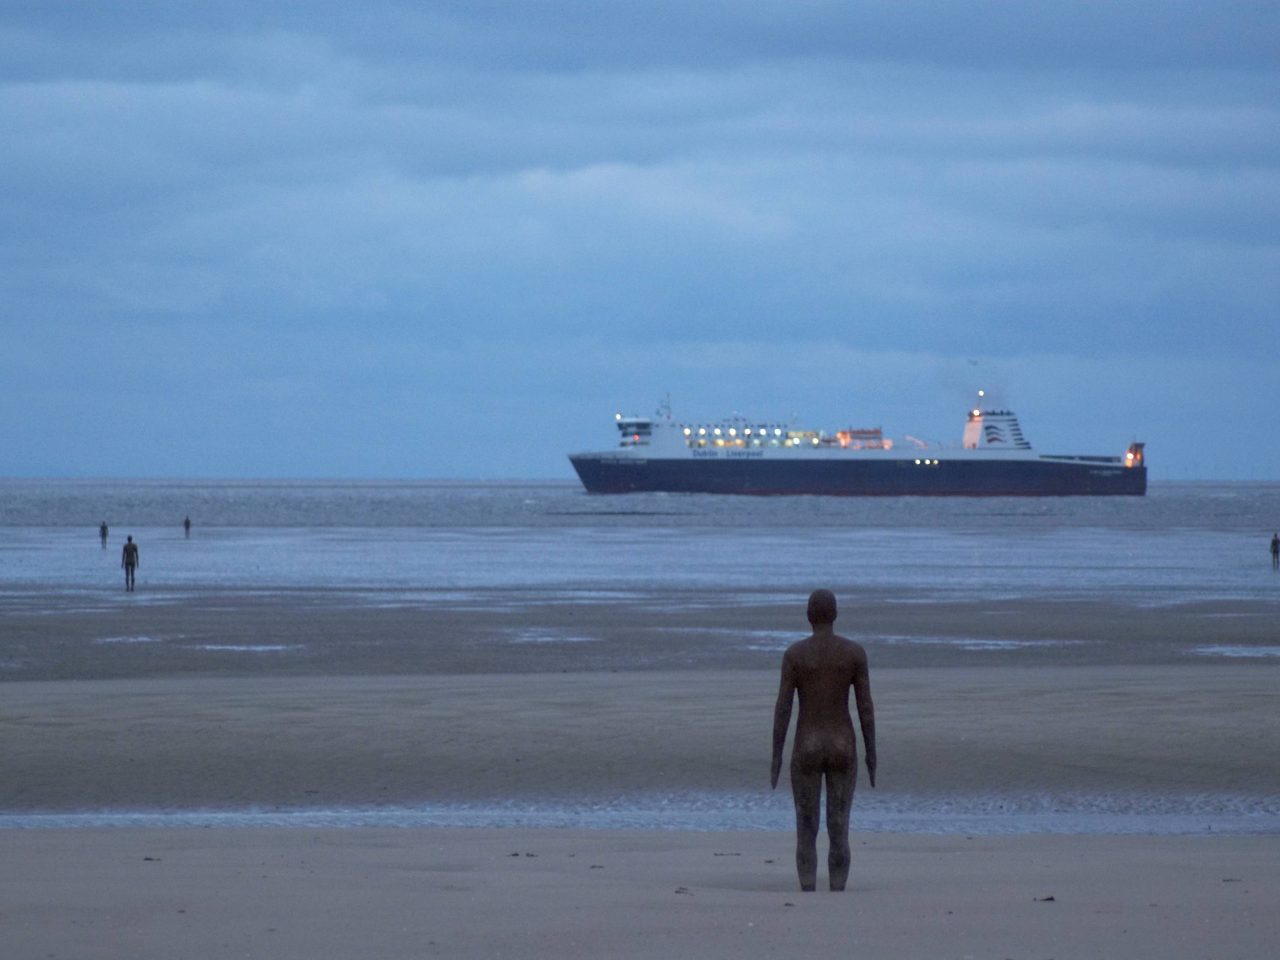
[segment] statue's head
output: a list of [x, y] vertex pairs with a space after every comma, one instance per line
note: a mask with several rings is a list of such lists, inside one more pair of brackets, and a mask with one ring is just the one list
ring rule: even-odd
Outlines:
[[811, 594], [808, 601], [807, 616], [810, 623], [815, 625], [834, 623], [837, 617], [837, 605], [835, 596], [830, 590], [818, 589]]

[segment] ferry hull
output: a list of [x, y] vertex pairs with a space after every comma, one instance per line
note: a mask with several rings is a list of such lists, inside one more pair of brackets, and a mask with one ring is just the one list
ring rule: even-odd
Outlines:
[[942, 460], [925, 466], [911, 460], [727, 459], [642, 458], [582, 453], [569, 458], [588, 493], [678, 492], [747, 495], [906, 496], [1052, 496], [1145, 495], [1147, 478], [1145, 466], [1125, 467], [1117, 461], [1103, 462], [1103, 458], [1016, 460]]

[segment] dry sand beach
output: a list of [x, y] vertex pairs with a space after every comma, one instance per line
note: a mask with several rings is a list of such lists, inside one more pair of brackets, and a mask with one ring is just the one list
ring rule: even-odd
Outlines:
[[785, 836], [767, 833], [686, 833], [547, 830], [118, 830], [6, 832], [4, 835], [4, 954], [9, 957], [367, 958], [468, 957], [535, 958], [655, 957], [758, 958], [829, 955], [880, 958], [1273, 958], [1277, 941], [1277, 845], [1273, 839], [1182, 837], [935, 837], [899, 834], [856, 835], [850, 888], [843, 894], [795, 892]]
[[[608, 640], [540, 644], [536, 671], [524, 642], [479, 670], [474, 636], [513, 629], [502, 609], [386, 609], [370, 620], [336, 602], [239, 601], [232, 615], [254, 622], [239, 633], [261, 648], [324, 636], [339, 623], [365, 624], [352, 643], [313, 644], [311, 660], [271, 660], [270, 651], [225, 651], [231, 662], [163, 638], [216, 620], [217, 596], [134, 608], [126, 625], [90, 613], [8, 618], [8, 655], [53, 678], [4, 683], [0, 725], [0, 808], [10, 825], [26, 818], [110, 814], [61, 829], [0, 829], [0, 948], [11, 957], [770, 957], [830, 950], [861, 957], [1271, 957], [1280, 938], [1280, 837], [1275, 829], [1280, 766], [1275, 663], [1219, 662], [1158, 652], [1142, 664], [1099, 646], [1100, 664], [1072, 645], [1020, 665], [997, 658], [988, 666], [931, 664], [873, 666], [880, 749], [879, 791], [861, 785], [854, 809], [854, 863], [847, 893], [820, 892], [801, 896], [795, 884], [786, 786], [767, 792], [768, 747], [777, 654], [796, 613], [782, 603], [732, 615], [779, 633], [752, 668], [670, 660], [702, 644], [676, 636], [654, 670], [624, 662], [627, 630], [654, 627], [624, 601], [511, 613], [547, 636], [582, 631]], [[1000, 833], [1002, 810], [1073, 799], [1174, 797], [1184, 835]], [[1222, 619], [1214, 611], [1146, 610], [1141, 628], [1185, 649], [1206, 641], [1208, 621], [1231, 624], [1211, 636], [1255, 643], [1268, 609]], [[569, 810], [565, 825], [462, 828], [387, 812], [491, 810], [509, 800], [527, 810]], [[965, 833], [902, 832], [884, 812], [904, 806], [944, 816], [951, 797], [983, 801], [990, 829]], [[1106, 631], [1106, 613], [1027, 605], [1045, 631]], [[991, 624], [915, 609], [911, 628], [923, 636], [965, 630], [991, 636]], [[1225, 807], [1261, 810], [1257, 834], [1214, 836]], [[730, 830], [715, 804], [744, 804], [781, 829]], [[681, 615], [695, 638], [726, 615], [687, 608]], [[709, 830], [655, 830], [692, 808]], [[425, 629], [453, 639], [423, 652], [406, 638]], [[573, 827], [573, 801], [608, 827]], [[647, 829], [626, 828], [614, 810], [648, 815]], [[147, 826], [127, 827], [121, 813], [151, 813]], [[227, 821], [182, 818], [199, 811], [232, 814]], [[335, 827], [298, 811], [336, 811]], [[838, 628], [855, 625], [848, 605]]]

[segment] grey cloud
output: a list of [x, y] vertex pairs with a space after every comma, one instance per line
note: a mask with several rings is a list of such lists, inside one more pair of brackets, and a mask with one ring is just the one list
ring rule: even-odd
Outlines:
[[[146, 370], [160, 434], [171, 433], [179, 410], [191, 423], [213, 407], [236, 409], [263, 458], [271, 447], [252, 421], [255, 402], [278, 433], [291, 417], [318, 429], [322, 415], [340, 419], [331, 452], [287, 452], [318, 469], [386, 417], [387, 441], [408, 437], [423, 424], [396, 411], [417, 394], [460, 418], [459, 444], [483, 417], [542, 402], [551, 417], [585, 417], [591, 403], [613, 404], [611, 391], [652, 394], [665, 378], [693, 397], [738, 406], [697, 381], [710, 355], [731, 375], [723, 391], [762, 387], [779, 396], [812, 365], [777, 357], [792, 353], [877, 365], [877, 392], [908, 408], [917, 401], [894, 378], [907, 377], [914, 360], [933, 382], [946, 360], [975, 353], [1038, 364], [1066, 376], [1100, 354], [1169, 363], [1178, 376], [1200, 359], [1228, 380], [1229, 364], [1274, 352], [1280, 153], [1275, 14], [1262, 4], [32, 4], [0, 15], [0, 301], [11, 326], [33, 333], [0, 360], [19, 407], [43, 410], [72, 447], [95, 395], [122, 402], [112, 370]], [[575, 415], [546, 372], [576, 385]], [[482, 364], [490, 376], [469, 382], [452, 365]], [[797, 406], [821, 406], [817, 391], [790, 390]], [[1108, 402], [1146, 404], [1146, 392], [1117, 393]], [[25, 429], [0, 414], [0, 439]], [[1131, 368], [1169, 384], [1152, 364]], [[506, 384], [499, 397], [474, 382]]]
[[[464, 61], [491, 68], [554, 70], [718, 65], [785, 59], [891, 61], [958, 67], [1081, 70], [1275, 68], [1279, 14], [1272, 6], [1239, 0], [1209, 5], [1188, 0], [1095, 4], [1013, 4], [989, 0], [982, 2], [790, 2], [786, 0], [627, 3], [599, 3], [594, 0], [429, 2], [311, 2], [303, 5], [254, 2], [201, 3], [153, 0], [110, 4], [34, 4], [8, 14], [9, 32], [28, 42], [7, 42], [10, 68], [38, 72], [115, 69], [128, 76], [147, 69], [152, 60], [112, 55], [135, 39], [182, 42], [187, 36], [217, 40], [244, 35], [294, 34], [322, 38], [357, 59]], [[174, 71], [207, 69], [209, 57], [171, 58]], [[60, 38], [51, 56], [22, 55], [51, 35]]]

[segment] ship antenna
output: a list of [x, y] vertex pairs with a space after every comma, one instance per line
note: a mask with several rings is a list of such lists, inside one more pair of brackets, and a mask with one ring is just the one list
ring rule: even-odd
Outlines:
[[660, 402], [656, 414], [670, 421], [671, 417], [670, 393], [668, 392]]

